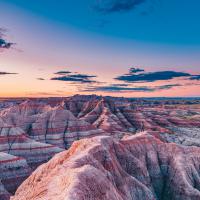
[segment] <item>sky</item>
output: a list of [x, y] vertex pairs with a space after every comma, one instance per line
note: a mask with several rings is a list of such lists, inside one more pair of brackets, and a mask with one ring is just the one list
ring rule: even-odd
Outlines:
[[200, 96], [200, 11], [200, 0], [194, 0], [83, 0], [44, 0], [40, 1], [32, 0], [0, 0], [0, 97], [33, 97], [66, 96], [77, 94], [91, 94], [117, 96], [132, 97], [193, 97]]

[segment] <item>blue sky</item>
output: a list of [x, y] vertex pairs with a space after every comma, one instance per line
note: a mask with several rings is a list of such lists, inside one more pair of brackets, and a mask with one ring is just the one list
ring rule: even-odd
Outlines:
[[[74, 73], [94, 75], [99, 79], [98, 82], [106, 82], [107, 85], [101, 85], [101, 88], [108, 87], [112, 84], [117, 84], [115, 78], [128, 72], [130, 67], [138, 66], [148, 72], [165, 71], [173, 71], [184, 72], [196, 75], [200, 72], [200, 62], [199, 58], [200, 52], [200, 1], [196, 0], [87, 0], [44, 0], [40, 1], [28, 0], [0, 0], [0, 28], [5, 28], [4, 39], [10, 42], [16, 43], [8, 50], [0, 52], [0, 71], [7, 71], [20, 74], [11, 78], [19, 82], [17, 93], [15, 94], [11, 91], [6, 95], [20, 95], [45, 93], [40, 89], [37, 89], [40, 83], [38, 78], [46, 79], [43, 84], [51, 85], [47, 92], [57, 95], [71, 94], [83, 91], [75, 84], [57, 81], [50, 81], [53, 77], [54, 72], [61, 70], [69, 70]], [[136, 93], [134, 89], [134, 94], [131, 95], [154, 96], [159, 94], [163, 96], [170, 96], [170, 91], [173, 95], [177, 92], [168, 90], [157, 93], [151, 89], [146, 93]], [[32, 73], [29, 78], [33, 78], [33, 83], [27, 88], [23, 86], [27, 79], [28, 73]], [[12, 86], [6, 82], [10, 77], [4, 77], [0, 79], [2, 80], [9, 90]], [[179, 86], [180, 95], [184, 96], [183, 88]], [[188, 94], [193, 96], [200, 95], [196, 92]], [[143, 83], [142, 87], [149, 87], [148, 83]], [[190, 82], [190, 88], [194, 86]], [[197, 82], [194, 87], [198, 88]], [[127, 92], [130, 94], [130, 88]], [[58, 90], [63, 92], [57, 93]], [[134, 88], [130, 84], [129, 87]], [[32, 91], [29, 91], [30, 86]]]
[[197, 46], [200, 45], [200, 28], [199, 24], [200, 14], [199, 10], [200, 8], [200, 1], [196, 0], [153, 0], [147, 0], [142, 3], [131, 10], [109, 13], [103, 13], [96, 11], [94, 7], [98, 4], [96, 0], [62, 0], [58, 1], [54, 0], [32, 1], [18, 0], [0, 0], [5, 4], [14, 5], [27, 11], [35, 15], [37, 15], [53, 21], [63, 23], [63, 25], [70, 26], [87, 32], [95, 32], [98, 34], [108, 35], [112, 37], [118, 37], [136, 40], [138, 41], [145, 42], [159, 43], [179, 45], [193, 45]]

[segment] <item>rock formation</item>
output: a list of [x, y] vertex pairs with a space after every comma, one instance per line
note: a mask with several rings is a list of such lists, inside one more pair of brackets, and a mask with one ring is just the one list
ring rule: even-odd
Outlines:
[[25, 158], [32, 168], [35, 168], [35, 166], [38, 166], [38, 163], [42, 163], [43, 161], [47, 161], [51, 156], [59, 152], [63, 150], [55, 146], [49, 144], [37, 142], [38, 141], [33, 140], [26, 136], [25, 132], [21, 129], [17, 127], [13, 127], [8, 125], [4, 123], [0, 120], [0, 151], [3, 152], [16, 156], [22, 157]]
[[0, 119], [0, 182], [1, 182], [0, 186], [1, 196], [7, 196], [14, 193], [19, 185], [27, 178], [34, 169], [41, 164], [49, 160], [54, 154], [62, 151], [63, 150], [55, 146], [49, 144], [37, 142], [27, 137], [24, 131], [18, 127], [10, 126], [5, 123]]
[[[151, 199], [181, 199], [182, 195], [174, 196], [176, 192], [180, 192], [180, 187], [184, 188], [184, 195], [189, 199], [199, 199], [190, 195], [189, 191], [197, 193], [199, 180], [198, 175], [198, 148], [188, 146], [195, 146], [200, 147], [200, 101], [198, 98], [180, 99], [155, 98], [149, 99], [139, 99], [106, 97], [91, 95], [88, 96], [76, 95], [72, 97], [33, 99], [0, 99], [0, 200], [6, 200], [14, 193], [17, 188], [38, 166], [52, 158], [55, 154], [69, 148], [73, 142], [85, 138], [91, 138], [97, 136], [103, 136], [97, 139], [90, 139], [75, 143], [69, 151], [59, 155], [68, 155], [66, 161], [61, 157], [59, 166], [62, 168], [63, 163], [68, 163], [64, 166], [70, 170], [70, 174], [69, 179], [65, 177], [66, 173], [61, 171], [64, 177], [61, 181], [54, 178], [57, 168], [56, 157], [48, 163], [56, 162], [54, 166], [52, 163], [52, 181], [50, 176], [48, 182], [53, 184], [48, 187], [55, 187], [56, 181], [61, 185], [62, 193], [59, 188], [55, 191], [72, 199], [71, 195], [68, 191], [74, 191], [77, 183], [73, 182], [70, 189], [67, 185], [69, 181], [79, 181], [83, 175], [83, 183], [91, 178], [90, 175], [98, 177], [99, 184], [95, 183], [102, 191], [101, 195], [104, 199], [108, 198], [102, 194], [108, 194], [110, 199], [137, 199], [141, 197], [140, 193], [144, 193], [144, 198], [148, 199], [147, 196]], [[101, 154], [90, 155], [90, 143], [92, 147], [98, 144]], [[117, 152], [123, 150], [124, 156], [115, 152], [112, 155], [107, 143], [113, 143], [112, 147], [118, 148]], [[83, 187], [84, 191], [97, 191], [92, 185], [87, 188], [78, 184], [78, 188]], [[89, 163], [77, 167], [75, 162], [79, 163], [78, 156], [85, 163]], [[127, 170], [133, 166], [135, 166], [133, 174], [127, 175]], [[149, 135], [137, 136], [139, 132], [147, 131]], [[85, 199], [93, 199], [93, 196], [84, 196]], [[132, 146], [124, 145], [126, 141], [130, 142]], [[19, 196], [22, 191], [20, 188], [15, 199]], [[124, 159], [125, 167], [118, 158]], [[120, 182], [123, 176], [128, 177], [124, 181]], [[46, 179], [37, 182], [45, 184]], [[50, 197], [56, 195], [48, 191]], [[82, 150], [88, 159], [83, 158]], [[109, 179], [108, 184], [105, 181], [105, 176]], [[185, 158], [191, 156], [194, 161]], [[107, 187], [101, 186], [101, 180]], [[104, 168], [104, 161], [109, 169]], [[137, 186], [136, 189], [132, 189], [132, 185]], [[105, 152], [102, 150], [105, 142]], [[180, 158], [180, 164], [175, 161]], [[97, 160], [104, 156], [104, 160]], [[94, 161], [96, 165], [89, 165]], [[172, 177], [175, 176], [179, 183]], [[173, 192], [173, 187], [178, 190]], [[187, 163], [186, 167], [181, 163]], [[190, 186], [185, 183], [186, 179]], [[34, 184], [35, 189], [39, 186]], [[114, 196], [109, 194], [108, 189]], [[174, 172], [176, 169], [181, 172]], [[180, 180], [177, 176], [183, 177]], [[173, 148], [175, 153], [171, 153]], [[132, 183], [132, 179], [137, 181]], [[170, 193], [168, 197], [166, 191]], [[130, 195], [129, 190], [133, 191]], [[65, 182], [62, 186], [62, 180]], [[177, 168], [179, 164], [181, 168]], [[166, 178], [168, 175], [170, 179]]]
[[[2, 162], [6, 162], [6, 158], [9, 162], [7, 168], [13, 167], [5, 173], [5, 169], [0, 169], [1, 174], [0, 179], [2, 187], [2, 196], [9, 196], [9, 194], [13, 194], [18, 186], [24, 181], [36, 167], [50, 159], [54, 154], [62, 151], [66, 148], [69, 148], [73, 141], [81, 139], [81, 138], [90, 137], [103, 134], [103, 131], [84, 121], [76, 118], [71, 112], [65, 109], [60, 105], [53, 107], [43, 102], [33, 101], [26, 101], [20, 104], [3, 109], [0, 113], [0, 152], [4, 153], [2, 157], [3, 160], [0, 159], [0, 167]], [[15, 160], [17, 159], [23, 160], [24, 166], [18, 166], [19, 162]], [[20, 168], [20, 175], [18, 175], [18, 168]], [[13, 182], [12, 184], [10, 178]]]
[[166, 200], [170, 199], [183, 200], [196, 200], [200, 199], [200, 176], [199, 172], [200, 160], [200, 149], [197, 147], [186, 147], [168, 143], [164, 143], [147, 133], [143, 132], [132, 136], [128, 136], [119, 141], [108, 136], [100, 136], [89, 139], [84, 139], [74, 143], [69, 150], [58, 154], [47, 163], [40, 166], [18, 189], [15, 195], [10, 200], [40, 200], [44, 199], [49, 200], [65, 200], [121, 200]]
[[[79, 118], [92, 124], [96, 127], [100, 128], [107, 132], [112, 133], [116, 135], [121, 137], [125, 134], [134, 134], [145, 130], [157, 137], [168, 142], [175, 141], [173, 138], [180, 137], [179, 130], [182, 128], [187, 129], [191, 134], [191, 139], [195, 133], [196, 130], [200, 131], [200, 99], [156, 99], [134, 99], [120, 98], [108, 97], [90, 96], [86, 96], [76, 95], [65, 100], [65, 107], [71, 111], [75, 115]], [[188, 137], [183, 136], [183, 139], [188, 141]], [[75, 102], [79, 102], [78, 106]], [[181, 144], [178, 139], [176, 141]], [[197, 128], [193, 131], [193, 128]], [[169, 135], [169, 138], [165, 137]], [[170, 139], [171, 135], [173, 137]], [[198, 142], [200, 145], [200, 140]], [[198, 143], [196, 141], [195, 145]]]
[[17, 126], [24, 130], [27, 136], [37, 141], [41, 142], [55, 145], [61, 148], [69, 148], [73, 141], [86, 137], [96, 136], [104, 133], [102, 130], [98, 129], [84, 120], [78, 119], [68, 110], [61, 105], [53, 107], [47, 104], [39, 102], [30, 101], [26, 101], [21, 104], [4, 110], [0, 113], [0, 117], [8, 124], [12, 126]]

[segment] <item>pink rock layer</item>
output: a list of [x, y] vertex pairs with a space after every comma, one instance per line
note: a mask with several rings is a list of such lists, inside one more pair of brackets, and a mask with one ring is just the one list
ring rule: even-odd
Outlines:
[[11, 126], [15, 126], [21, 128], [25, 133], [30, 138], [39, 142], [55, 145], [61, 148], [69, 148], [73, 142], [73, 141], [81, 139], [86, 137], [90, 137], [100, 135], [104, 133], [104, 131], [97, 128], [84, 120], [78, 119], [68, 110], [62, 106], [62, 101], [59, 105], [52, 107], [44, 102], [30, 101], [26, 101], [18, 105], [14, 106], [10, 108], [5, 109], [0, 112], [0, 116], [4, 122]]
[[[5, 173], [1, 169], [2, 163], [6, 161], [0, 161], [0, 179], [2, 187], [2, 196], [8, 196], [14, 193], [19, 185], [29, 176], [31, 172], [41, 164], [48, 161], [53, 155], [64, 150], [64, 148], [69, 148], [74, 141], [82, 138], [96, 136], [105, 132], [84, 121], [76, 118], [71, 112], [65, 109], [60, 105], [53, 107], [42, 102], [32, 101], [25, 101], [18, 105], [14, 105], [0, 111], [0, 152], [4, 153], [5, 160], [9, 160], [13, 168]], [[23, 160], [24, 166], [20, 168], [20, 176], [19, 173], [19, 166], [17, 166], [16, 158], [22, 160]]]
[[0, 118], [0, 200], [4, 200], [9, 199], [9, 195], [14, 193], [19, 185], [30, 175], [33, 170], [41, 164], [48, 161], [53, 155], [64, 150], [49, 144], [41, 143], [27, 137], [23, 130], [17, 127], [11, 126], [4, 123]]
[[153, 136], [144, 132], [133, 136], [129, 136], [120, 140], [114, 139], [108, 136], [100, 136], [89, 139], [85, 139], [75, 142], [69, 150], [56, 155], [47, 163], [40, 166], [18, 189], [15, 195], [10, 200], [90, 200], [167, 200], [171, 199], [182, 200], [200, 200], [200, 174], [199, 170], [200, 164], [200, 149], [197, 147], [185, 147], [172, 143], [164, 143]]
[[200, 111], [199, 100], [188, 100], [180, 99], [176, 100], [164, 99], [158, 100], [160, 99], [135, 99], [119, 98], [109, 97], [89, 96], [85, 96], [77, 95], [64, 100], [65, 107], [72, 112], [75, 116], [91, 123], [102, 129], [111, 131], [120, 130], [130, 132], [138, 132], [142, 130], [146, 130], [154, 132], [164, 132], [173, 133], [169, 127], [175, 126], [182, 127], [200, 127]]

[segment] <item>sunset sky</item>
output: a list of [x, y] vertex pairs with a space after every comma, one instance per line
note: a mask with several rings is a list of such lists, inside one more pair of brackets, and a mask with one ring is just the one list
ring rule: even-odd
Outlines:
[[14, 97], [27, 96], [31, 97], [66, 96], [77, 94], [91, 94], [136, 97], [176, 96], [189, 97], [200, 96], [200, 0], [194, 0], [70, 0], [0, 0], [0, 97]]

